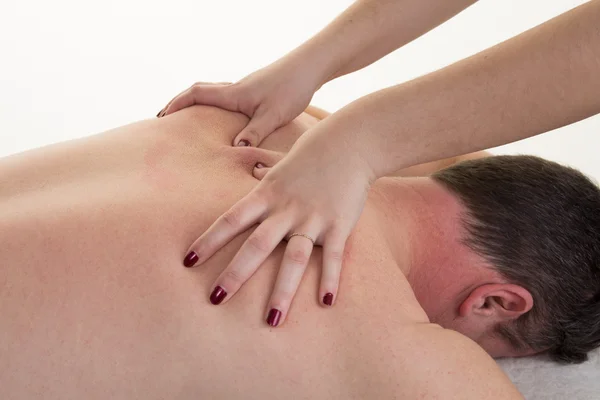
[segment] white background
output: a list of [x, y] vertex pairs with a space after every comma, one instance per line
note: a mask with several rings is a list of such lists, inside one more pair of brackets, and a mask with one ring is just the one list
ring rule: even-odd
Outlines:
[[[170, 1], [136, 0], [109, 1], [59, 0], [0, 0], [0, 156], [59, 141], [91, 134], [155, 115], [175, 94], [197, 81], [234, 81], [276, 59], [314, 34], [350, 4], [351, 0], [306, 0], [294, 2], [283, 0], [174, 0]], [[410, 79], [441, 67], [513, 36], [584, 2], [575, 0], [482, 0], [449, 22], [364, 70], [326, 85], [313, 99], [314, 104], [332, 111], [369, 92]], [[562, 129], [495, 150], [496, 153], [526, 153], [535, 154], [574, 166], [596, 178], [600, 178], [600, 163], [595, 156], [600, 137], [600, 117], [598, 116]]]

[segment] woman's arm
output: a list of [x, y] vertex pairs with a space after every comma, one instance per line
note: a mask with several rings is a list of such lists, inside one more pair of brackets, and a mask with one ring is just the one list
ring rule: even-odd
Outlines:
[[316, 90], [330, 80], [364, 67], [423, 34], [458, 13], [477, 0], [358, 0], [323, 30], [305, 43], [275, 62], [233, 84], [210, 84], [202, 82], [196, 83], [170, 101], [156, 116], [161, 117], [195, 104], [211, 105], [244, 114], [252, 119], [233, 141], [234, 145], [258, 145], [275, 130], [296, 118], [309, 104]]
[[319, 146], [339, 147], [340, 142], [351, 153], [356, 153], [371, 166], [374, 176], [383, 176], [405, 167], [492, 147], [542, 133], [600, 113], [600, 0], [593, 0], [503, 43], [443, 69], [407, 83], [377, 92], [357, 100], [321, 122], [312, 135]]
[[[492, 156], [494, 155], [486, 151], [480, 151], [453, 157], [451, 157], [426, 163], [416, 165], [398, 170], [389, 175], [391, 176], [404, 177], [427, 176], [435, 172], [461, 162], [464, 161]], [[320, 121], [321, 121], [331, 115], [331, 113], [317, 107], [310, 105], [304, 112]], [[261, 177], [267, 172], [262, 170]]]
[[311, 70], [318, 69], [314, 72], [319, 76], [321, 85], [333, 79], [361, 69], [380, 59], [389, 53], [410, 42], [446, 21], [477, 1], [475, 0], [358, 0], [320, 32], [291, 53], [288, 57], [297, 60], [302, 67]]

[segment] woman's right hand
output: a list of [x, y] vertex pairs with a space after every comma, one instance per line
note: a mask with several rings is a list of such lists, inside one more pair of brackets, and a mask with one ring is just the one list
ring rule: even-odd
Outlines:
[[321, 84], [309, 67], [305, 68], [299, 63], [285, 57], [276, 62], [247, 76], [238, 82], [233, 84], [221, 83], [216, 84], [200, 82], [196, 83], [170, 101], [164, 109], [159, 112], [158, 117], [162, 117], [187, 107], [197, 104], [211, 105], [247, 115], [250, 119], [249, 123], [234, 139], [233, 145], [250, 146], [258, 146], [262, 140], [278, 128], [290, 122], [303, 112], [308, 106], [314, 94]]
[[332, 306], [336, 300], [346, 241], [362, 213], [369, 189], [376, 176], [352, 142], [340, 140], [341, 134], [336, 129], [335, 118], [331, 117], [318, 124], [301, 137], [286, 156], [275, 165], [256, 166], [253, 175], [260, 181], [253, 190], [216, 220], [190, 247], [183, 263], [187, 267], [201, 264], [237, 236], [254, 225], [258, 225], [214, 283], [210, 300], [212, 304], [218, 305], [231, 299], [274, 250], [282, 240], [287, 239], [287, 245], [265, 314], [268, 325], [277, 326], [284, 322], [308, 264], [314, 245], [323, 246], [322, 272], [318, 298], [321, 305]]

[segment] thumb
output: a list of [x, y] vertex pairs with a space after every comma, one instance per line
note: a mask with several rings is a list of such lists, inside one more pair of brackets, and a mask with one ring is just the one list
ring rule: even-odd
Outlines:
[[171, 101], [163, 111], [162, 116], [167, 115], [196, 104], [216, 106], [222, 108], [233, 111], [237, 111], [237, 106], [234, 93], [232, 91], [232, 86], [228, 85], [199, 83], [194, 85], [180, 94]]
[[241, 145], [257, 147], [263, 140], [277, 129], [280, 124], [273, 118], [272, 113], [258, 111], [252, 118], [246, 126], [236, 137], [233, 142], [234, 146], [238, 146]]
[[255, 178], [259, 180], [262, 180], [267, 173], [271, 170], [271, 167], [267, 167], [267, 166], [260, 162], [257, 162], [255, 166], [252, 173]]
[[261, 181], [265, 175], [277, 164], [284, 158], [285, 154], [280, 152], [271, 150], [263, 149], [254, 149], [257, 153], [259, 161], [255, 164], [252, 173], [255, 178]]

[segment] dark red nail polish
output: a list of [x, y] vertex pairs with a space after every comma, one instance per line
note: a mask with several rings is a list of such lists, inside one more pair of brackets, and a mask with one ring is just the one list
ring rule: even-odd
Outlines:
[[280, 320], [282, 314], [280, 310], [275, 309], [271, 309], [268, 315], [267, 322], [270, 326], [275, 327], [277, 326]]
[[218, 286], [216, 286], [213, 291], [210, 297], [210, 302], [214, 305], [219, 305], [224, 299], [227, 295], [227, 293], [222, 287]]
[[331, 306], [333, 302], [333, 294], [331, 293], [327, 293], [323, 298], [323, 303], [328, 306]]
[[192, 251], [186, 256], [183, 262], [184, 266], [190, 268], [188, 267], [192, 267], [198, 260], [198, 255], [194, 252]]
[[259, 168], [258, 169], [266, 167], [265, 166], [265, 165], [259, 162], [260, 163], [256, 163], [255, 168]]
[[238, 146], [242, 147], [246, 147], [250, 146], [250, 142], [248, 140], [244, 139], [243, 139], [239, 141], [237, 145]]
[[162, 110], [161, 110], [157, 113], [156, 117], [159, 118], [161, 113], [162, 113]]

